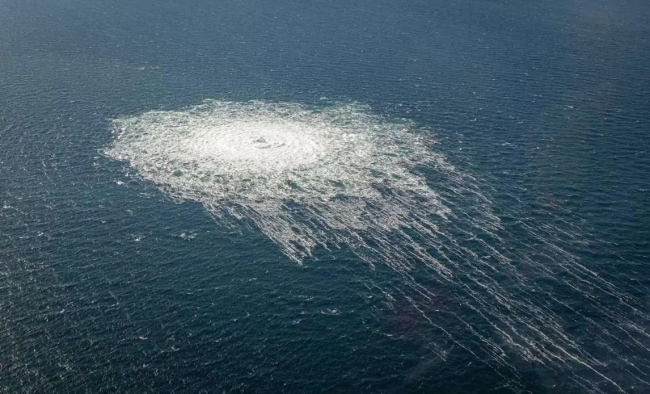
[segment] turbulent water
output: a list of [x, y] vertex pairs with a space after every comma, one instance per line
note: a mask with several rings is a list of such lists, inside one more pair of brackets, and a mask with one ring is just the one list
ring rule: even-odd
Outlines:
[[[300, 264], [316, 250], [349, 249], [372, 268], [385, 264], [403, 277], [403, 283], [383, 292], [389, 301], [403, 295], [431, 326], [475, 356], [478, 361], [493, 363], [492, 369], [511, 368], [513, 356], [567, 373], [584, 391], [599, 392], [615, 389], [624, 391], [610, 371], [621, 368], [640, 385], [650, 387], [648, 333], [649, 316], [614, 284], [598, 275], [555, 241], [557, 236], [585, 243], [569, 222], [557, 227], [544, 223], [522, 225], [541, 256], [533, 257], [528, 249], [512, 253], [503, 242], [504, 230], [478, 180], [447, 163], [443, 155], [436, 153], [433, 133], [407, 120], [381, 118], [364, 105], [331, 103], [320, 106], [255, 101], [243, 103], [207, 100], [203, 104], [178, 111], [155, 111], [113, 120], [114, 141], [104, 154], [127, 163], [126, 172], [157, 185], [176, 199], [199, 201], [220, 225], [227, 227], [253, 225], [273, 241], [285, 255]], [[604, 342], [593, 350], [565, 330], [567, 317]], [[448, 305], [431, 308], [442, 292], [453, 293], [456, 310]], [[466, 348], [458, 334], [475, 336], [481, 345], [475, 349]], [[460, 310], [471, 310], [479, 319], [468, 320]], [[572, 306], [577, 299], [587, 304], [590, 311]], [[547, 291], [549, 283], [555, 288], [564, 288], [563, 293]], [[644, 357], [626, 357], [630, 348]], [[516, 390], [518, 381], [504, 378]], [[462, 196], [462, 205], [448, 196]]]
[[[356, 104], [332, 106], [317, 110], [294, 104], [275, 104], [262, 102], [240, 103], [210, 101], [182, 112], [150, 112], [138, 117], [114, 120], [115, 144], [105, 152], [113, 158], [126, 161], [142, 177], [159, 185], [176, 197], [200, 201], [212, 215], [223, 220], [249, 218], [291, 258], [300, 262], [318, 245], [326, 247], [352, 245], [372, 264], [394, 257], [366, 243], [362, 234], [369, 234], [373, 243], [386, 243], [388, 235], [397, 231], [406, 241], [410, 238], [401, 228], [407, 226], [429, 232], [437, 230], [435, 222], [423, 219], [435, 214], [443, 218], [448, 209], [421, 176], [413, 172], [419, 165], [454, 172], [441, 156], [427, 150], [427, 139], [408, 122], [388, 122], [373, 114], [366, 108]], [[450, 272], [434, 259], [428, 259], [428, 263], [444, 272]], [[415, 258], [420, 248], [410, 241]]]

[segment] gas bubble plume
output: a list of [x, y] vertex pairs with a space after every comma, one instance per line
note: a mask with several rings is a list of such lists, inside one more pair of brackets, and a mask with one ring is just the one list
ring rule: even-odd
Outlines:
[[[433, 352], [446, 359], [441, 347], [460, 349], [498, 372], [511, 390], [524, 391], [519, 367], [522, 362], [537, 365], [566, 378], [585, 392], [637, 391], [641, 386], [650, 390], [650, 335], [647, 330], [650, 319], [642, 305], [589, 267], [570, 251], [572, 245], [589, 243], [581, 229], [556, 217], [537, 219], [511, 208], [509, 215], [518, 219], [519, 234], [513, 235], [502, 223], [485, 191], [492, 186], [457, 169], [432, 149], [432, 133], [406, 120], [385, 119], [361, 104], [332, 104], [315, 107], [291, 103], [209, 101], [178, 111], [154, 111], [113, 120], [114, 141], [103, 153], [128, 165], [141, 179], [151, 182], [175, 199], [199, 201], [221, 226], [252, 225], [272, 240], [287, 257], [301, 264], [318, 250], [347, 249], [372, 267], [387, 267], [401, 276], [400, 284], [381, 285], [368, 278], [366, 286], [384, 295], [387, 308], [396, 308], [398, 297], [406, 301], [436, 334], [425, 338]], [[441, 304], [442, 294], [451, 302]]]

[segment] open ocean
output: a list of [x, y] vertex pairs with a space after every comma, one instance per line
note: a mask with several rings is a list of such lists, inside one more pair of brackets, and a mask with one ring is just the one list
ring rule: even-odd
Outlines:
[[650, 393], [650, 3], [646, 0], [459, 0], [455, 1], [323, 0], [0, 0], [0, 393]]

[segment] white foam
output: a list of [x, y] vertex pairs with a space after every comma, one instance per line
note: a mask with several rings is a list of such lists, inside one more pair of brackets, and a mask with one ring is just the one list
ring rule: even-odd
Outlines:
[[[210, 100], [182, 111], [155, 111], [113, 120], [114, 142], [104, 153], [126, 163], [144, 179], [152, 182], [176, 199], [200, 201], [220, 224], [235, 226], [253, 224], [280, 247], [287, 256], [300, 264], [320, 245], [325, 248], [346, 247], [371, 266], [387, 265], [403, 278], [403, 282], [389, 289], [379, 288], [391, 309], [399, 296], [408, 301], [421, 317], [457, 347], [487, 363], [516, 390], [518, 372], [507, 352], [514, 352], [526, 361], [538, 363], [568, 376], [584, 391], [601, 392], [614, 388], [625, 391], [615, 380], [621, 375], [644, 387], [650, 385], [645, 368], [649, 368], [648, 314], [634, 305], [630, 298], [563, 248], [564, 242], [583, 242], [581, 232], [558, 218], [540, 224], [528, 218], [528, 211], [508, 213], [521, 219], [517, 235], [507, 233], [482, 190], [486, 184], [456, 169], [431, 148], [430, 133], [421, 133], [412, 122], [381, 118], [360, 104], [341, 104], [312, 108], [297, 104], [254, 101], [241, 103]], [[562, 325], [568, 319], [581, 323], [582, 338], [597, 335], [602, 342], [599, 358], [584, 348], [585, 342], [569, 335]], [[438, 302], [437, 290], [451, 294], [458, 311]], [[419, 171], [423, 169], [440, 181], [438, 193]], [[621, 360], [618, 375], [614, 376], [603, 359]], [[635, 357], [627, 357], [628, 351], [618, 352], [617, 347], [634, 350]], [[587, 314], [572, 306], [578, 299]], [[536, 281], [541, 278], [553, 286], [542, 286]], [[562, 294], [549, 292], [549, 288], [562, 288]], [[463, 333], [474, 338], [471, 347]], [[509, 378], [501, 374], [504, 369], [512, 371]], [[414, 277], [427, 278], [428, 286]], [[475, 317], [466, 321], [464, 311]], [[453, 327], [441, 323], [452, 320]]]
[[[386, 122], [369, 112], [367, 108], [356, 104], [335, 106], [315, 111], [296, 104], [274, 104], [262, 102], [237, 103], [218, 101], [207, 101], [201, 105], [179, 112], [151, 112], [135, 117], [114, 120], [115, 143], [105, 152], [111, 157], [128, 162], [144, 178], [161, 186], [175, 197], [200, 201], [216, 216], [249, 217], [294, 260], [300, 262], [318, 244], [336, 243], [342, 241], [323, 232], [315, 232], [311, 224], [296, 220], [287, 208], [287, 202], [297, 203], [317, 216], [329, 230], [394, 229], [401, 224], [400, 216], [406, 214], [404, 205], [415, 204], [434, 213], [444, 214], [446, 210], [421, 176], [412, 171], [418, 165], [442, 164], [442, 158], [426, 148], [423, 137], [411, 132], [409, 123]], [[401, 210], [393, 201], [398, 198], [404, 199]], [[382, 189], [398, 194], [389, 197], [383, 194]]]

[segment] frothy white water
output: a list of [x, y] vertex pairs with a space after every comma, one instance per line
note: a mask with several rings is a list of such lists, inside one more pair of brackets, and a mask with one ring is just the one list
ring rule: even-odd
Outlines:
[[[581, 388], [592, 393], [635, 386], [648, 387], [649, 337], [645, 326], [649, 321], [647, 314], [611, 283], [590, 270], [562, 247], [562, 241], [583, 242], [568, 222], [564, 228], [548, 223], [540, 224], [523, 217], [520, 221], [520, 234], [514, 237], [506, 232], [481, 189], [486, 185], [448, 164], [442, 155], [432, 151], [429, 133], [423, 133], [411, 122], [385, 119], [371, 113], [367, 107], [355, 104], [311, 108], [296, 104], [210, 101], [182, 111], [156, 111], [113, 121], [114, 142], [104, 153], [113, 158], [127, 162], [143, 179], [153, 182], [176, 199], [200, 201], [220, 224], [236, 226], [253, 223], [294, 261], [302, 263], [319, 245], [327, 249], [345, 247], [372, 266], [386, 265], [403, 277], [403, 284], [392, 289], [382, 289], [390, 306], [399, 294], [446, 340], [483, 361], [500, 374], [519, 375], [509, 354], [516, 354], [522, 359], [566, 374]], [[457, 308], [439, 306], [438, 291], [448, 294]], [[572, 335], [565, 328], [566, 322], [582, 325], [580, 335]], [[603, 345], [587, 350], [584, 337], [596, 337]], [[427, 182], [424, 173], [437, 179], [435, 186]], [[619, 384], [619, 375], [633, 383]], [[422, 284], [422, 276], [437, 288]], [[507, 382], [516, 390], [518, 382]], [[578, 299], [582, 309], [573, 307]], [[623, 357], [631, 352], [638, 356]]]
[[[299, 262], [311, 253], [316, 245], [330, 246], [343, 242], [362, 242], [357, 231], [391, 231], [402, 225], [410, 207], [417, 205], [418, 209], [443, 216], [448, 211], [422, 177], [413, 171], [419, 165], [447, 166], [441, 157], [427, 149], [425, 138], [412, 133], [409, 122], [395, 123], [385, 122], [361, 106], [352, 104], [312, 111], [295, 104], [271, 104], [263, 102], [239, 103], [208, 101], [201, 105], [182, 112], [150, 112], [137, 117], [119, 119], [114, 122], [115, 144], [105, 152], [113, 158], [126, 161], [144, 178], [161, 186], [175, 197], [200, 201], [215, 215], [225, 220], [244, 217], [249, 218], [290, 257]], [[311, 219], [320, 221], [319, 226], [297, 219], [291, 212], [299, 208], [309, 213]], [[287, 202], [298, 203], [300, 207], [288, 208]]]

